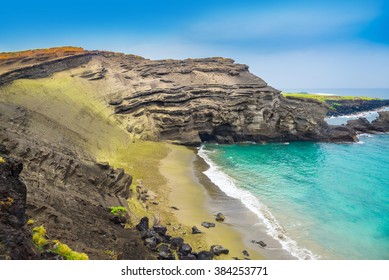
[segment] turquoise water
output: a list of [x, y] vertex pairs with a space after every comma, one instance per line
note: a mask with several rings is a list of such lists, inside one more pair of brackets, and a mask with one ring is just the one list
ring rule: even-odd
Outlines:
[[[251, 210], [258, 213], [258, 219], [265, 220], [270, 235], [277, 239], [281, 230], [286, 236], [280, 240], [284, 248], [291, 251], [305, 248], [317, 258], [332, 259], [389, 259], [389, 135], [362, 136], [359, 144], [342, 144], [299, 142], [294, 143], [257, 145], [256, 144], [228, 145], [206, 144], [199, 153], [212, 166], [206, 175], [230, 196], [241, 197], [243, 202]], [[261, 205], [265, 205], [270, 214], [263, 213], [264, 209]], [[295, 241], [298, 246], [288, 246]], [[294, 251], [295, 256], [303, 258]]]

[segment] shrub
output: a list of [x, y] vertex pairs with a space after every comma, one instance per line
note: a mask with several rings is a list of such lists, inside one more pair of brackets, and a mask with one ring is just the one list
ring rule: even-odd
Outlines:
[[56, 244], [55, 248], [55, 252], [60, 255], [64, 257], [67, 260], [89, 260], [89, 258], [85, 253], [81, 253], [74, 251], [67, 245], [62, 243], [58, 240], [57, 240], [52, 241]]
[[125, 215], [127, 212], [126, 208], [121, 206], [116, 206], [118, 207], [110, 207], [110, 213], [117, 216], [125, 216]]
[[0, 164], [3, 163], [5, 163], [6, 162], [4, 158], [2, 157], [0, 157]]
[[89, 260], [89, 258], [85, 253], [81, 253], [74, 251], [67, 245], [62, 243], [58, 240], [54, 240], [52, 241], [45, 238], [46, 232], [46, 230], [43, 225], [32, 228], [34, 229], [33, 230], [33, 241], [40, 251], [42, 251], [42, 247], [45, 245], [50, 244], [54, 244], [53, 249], [52, 250], [59, 255], [64, 257], [67, 260]]
[[34, 244], [38, 247], [39, 250], [42, 250], [42, 247], [50, 242], [45, 238], [46, 232], [46, 231], [42, 224], [41, 226], [33, 227], [33, 240]]

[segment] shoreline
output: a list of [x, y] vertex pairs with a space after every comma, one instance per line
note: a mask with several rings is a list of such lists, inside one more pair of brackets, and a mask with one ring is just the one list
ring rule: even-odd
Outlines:
[[[229, 207], [232, 201], [235, 206], [238, 201], [227, 196], [204, 175], [201, 171], [204, 166], [199, 159], [196, 152], [192, 149], [186, 146], [170, 146], [170, 152], [160, 163], [159, 171], [166, 179], [168, 188], [170, 192], [168, 200], [171, 205], [180, 209], [171, 212], [182, 226], [179, 233], [187, 232], [182, 236], [196, 251], [205, 250], [209, 250], [210, 246], [215, 245], [221, 245], [230, 250], [229, 255], [221, 255], [214, 259], [232, 259], [235, 257], [241, 259], [245, 257], [241, 251], [248, 250], [250, 259], [265, 259], [264, 255], [257, 249], [258, 245], [251, 244], [247, 237], [237, 228], [236, 224], [231, 221], [236, 220], [220, 206], [223, 203], [228, 203]], [[222, 222], [215, 221], [215, 214], [220, 211], [226, 216], [226, 220]], [[217, 226], [208, 229], [201, 226], [201, 222], [213, 222]], [[203, 234], [191, 234], [191, 226], [196, 226]], [[210, 207], [210, 203], [215, 202], [214, 198], [218, 198], [219, 202]], [[247, 216], [245, 220], [253, 217]]]
[[[298, 246], [295, 241], [287, 236], [281, 226], [267, 207], [250, 194], [235, 186], [235, 184], [229, 176], [222, 171], [215, 169], [216, 165], [203, 153], [199, 150], [197, 157], [202, 166], [198, 171], [208, 181], [214, 186], [214, 190], [209, 190], [208, 207], [212, 208], [212, 204], [221, 200], [226, 200], [229, 202], [223, 204], [223, 211], [230, 214], [231, 222], [235, 230], [239, 231], [245, 240], [245, 245], [260, 253], [266, 259], [279, 260], [316, 259], [315, 255], [311, 252], [302, 247]], [[251, 240], [260, 241], [264, 241], [268, 246], [262, 247], [257, 244], [253, 244]], [[204, 175], [205, 171], [209, 174]], [[211, 182], [216, 179], [217, 182]]]

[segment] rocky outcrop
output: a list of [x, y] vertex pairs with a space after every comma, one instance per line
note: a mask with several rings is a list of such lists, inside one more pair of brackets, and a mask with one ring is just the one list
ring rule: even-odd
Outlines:
[[373, 100], [356, 99], [352, 100], [326, 100], [326, 103], [330, 106], [326, 116], [337, 116], [355, 114], [361, 112], [372, 111], [384, 107], [389, 106], [389, 100], [379, 100], [381, 99]]
[[349, 120], [347, 123], [347, 127], [352, 129], [358, 133], [368, 133], [372, 134], [377, 133], [389, 132], [389, 111], [381, 111], [383, 112], [378, 112], [379, 115], [377, 119], [374, 120], [370, 123], [366, 118], [362, 117], [358, 119], [354, 120]]
[[0, 145], [0, 259], [15, 259], [19, 260], [36, 259], [39, 257], [39, 253], [36, 249], [32, 241], [31, 234], [26, 227], [27, 220], [28, 218], [26, 214], [26, 187], [22, 180], [18, 177], [24, 167], [21, 162], [10, 157], [6, 153], [4, 146]]
[[109, 104], [120, 118], [127, 120], [127, 127], [130, 134], [137, 138], [161, 141], [170, 141], [174, 143], [189, 145], [196, 145], [206, 141], [215, 141], [219, 143], [229, 143], [249, 141], [260, 142], [304, 140], [345, 141], [355, 141], [354, 136], [351, 131], [343, 131], [344, 136], [340, 137], [323, 121], [329, 107], [324, 104], [311, 100], [294, 100], [283, 98], [279, 91], [269, 86], [261, 79], [250, 73], [247, 65], [237, 64], [232, 60], [220, 58], [152, 61], [139, 59], [121, 59], [120, 65], [124, 72], [129, 86], [135, 86], [135, 81], [142, 81], [152, 78], [152, 88], [142, 90], [142, 83], [136, 83], [136, 89], [121, 91], [112, 96]]
[[18, 79], [33, 79], [47, 77], [54, 73], [66, 70], [77, 67], [88, 62], [95, 53], [89, 52], [79, 54], [46, 61], [18, 68], [2, 73], [0, 71], [0, 86], [11, 82]]
[[389, 132], [389, 111], [382, 111], [377, 113], [379, 114], [379, 115], [377, 119], [373, 120], [372, 123], [376, 130], [379, 131], [385, 132]]
[[[5, 146], [12, 156], [24, 163], [24, 171], [20, 174], [27, 187], [27, 214], [35, 220], [35, 224], [45, 226], [49, 239], [57, 239], [66, 244], [76, 251], [86, 253], [90, 259], [110, 259], [106, 252], [115, 252], [115, 258], [122, 259], [153, 259], [153, 255], [141, 244], [141, 239], [135, 230], [126, 229], [112, 217], [108, 207], [117, 206], [127, 207], [127, 199], [131, 194], [128, 189], [133, 178], [121, 169], [115, 169], [105, 163], [97, 163], [81, 149], [73, 147], [67, 147], [64, 143], [52, 142], [30, 131], [29, 124], [34, 118], [32, 113], [21, 107], [9, 104], [0, 104], [0, 143]], [[25, 221], [24, 215], [15, 219], [15, 223], [20, 224]], [[18, 188], [25, 187], [19, 184]]]

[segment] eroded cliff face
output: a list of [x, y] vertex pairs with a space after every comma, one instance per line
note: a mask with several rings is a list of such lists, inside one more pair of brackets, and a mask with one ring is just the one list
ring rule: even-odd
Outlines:
[[94, 94], [109, 106], [133, 138], [158, 141], [169, 141], [175, 143], [189, 145], [197, 145], [205, 141], [215, 141], [221, 143], [229, 143], [247, 141], [263, 142], [268, 141], [313, 140], [318, 141], [355, 141], [355, 135], [350, 131], [343, 130], [339, 134], [339, 128], [331, 128], [323, 121], [329, 106], [310, 100], [294, 100], [282, 98], [279, 91], [267, 85], [265, 81], [250, 73], [247, 65], [234, 63], [233, 59], [217, 58], [174, 60], [148, 60], [141, 57], [108, 52], [88, 52], [84, 51], [40, 62], [35, 60], [33, 64], [6, 71], [1, 75], [0, 84], [5, 84], [20, 78], [38, 78], [69, 69], [73, 79], [86, 81], [96, 88]]
[[291, 100], [283, 98], [279, 91], [269, 86], [261, 79], [250, 73], [247, 65], [237, 64], [231, 59], [218, 58], [150, 61], [138, 57], [113, 55], [109, 59], [109, 65], [106, 57], [100, 57], [102, 66], [107, 72], [104, 78], [108, 83], [115, 80], [116, 89], [106, 92], [107, 101], [117, 115], [125, 124], [129, 133], [135, 138], [158, 141], [170, 141], [174, 143], [189, 145], [197, 145], [205, 141], [215, 141], [219, 143], [230, 143], [248, 141], [262, 142], [267, 141], [313, 140], [318, 141], [355, 141], [355, 135], [348, 130], [340, 133], [327, 125], [324, 120], [328, 107], [321, 103], [310, 100]]
[[[108, 252], [114, 252], [115, 258], [124, 259], [150, 259], [154, 258], [141, 243], [138, 233], [114, 222], [108, 207], [117, 206], [127, 207], [127, 200], [131, 196], [129, 187], [133, 178], [121, 169], [114, 169], [107, 163], [97, 163], [88, 152], [70, 145], [67, 138], [71, 132], [63, 128], [59, 129], [59, 124], [34, 112], [30, 112], [22, 107], [9, 104], [0, 103], [0, 142], [19, 163], [23, 162], [24, 170], [20, 175], [26, 186], [18, 179], [21, 168], [14, 164], [16, 170], [9, 179], [0, 179], [1, 202], [7, 203], [7, 196], [13, 198], [14, 203], [24, 200], [27, 215], [19, 211], [14, 211], [17, 219], [11, 219], [15, 225], [23, 227], [28, 215], [34, 219], [36, 225], [43, 225], [47, 230], [47, 236], [51, 239], [58, 239], [62, 242], [69, 245], [73, 250], [86, 253], [91, 259], [108, 259], [112, 257]], [[6, 245], [7, 250], [16, 250], [17, 255], [10, 257], [25, 259], [30, 258], [31, 242], [23, 241], [27, 244]], [[20, 200], [16, 194], [3, 194], [3, 181], [25, 191], [19, 192]], [[3, 243], [3, 231], [7, 230], [1, 225], [0, 230], [1, 243]], [[37, 126], [44, 126], [44, 133], [39, 133]], [[3, 171], [2, 163], [0, 171]]]

